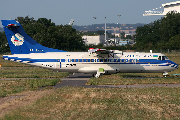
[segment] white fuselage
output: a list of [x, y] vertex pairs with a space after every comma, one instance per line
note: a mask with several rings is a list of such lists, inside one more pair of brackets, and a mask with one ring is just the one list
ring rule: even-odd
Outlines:
[[167, 59], [159, 60], [157, 59], [162, 58], [163, 54], [159, 53], [144, 53], [128, 52], [121, 54], [116, 53], [110, 54], [103, 54], [101, 55], [96, 53], [84, 52], [51, 52], [47, 53], [38, 53], [24, 54], [4, 55], [4, 59], [14, 61], [20, 62], [32, 65], [64, 72], [71, 72], [75, 73], [78, 72], [96, 74], [99, 69], [99, 68], [103, 68], [105, 72], [104, 74], [112, 74], [121, 72], [134, 73], [160, 73], [169, 72], [178, 68], [178, 65]]

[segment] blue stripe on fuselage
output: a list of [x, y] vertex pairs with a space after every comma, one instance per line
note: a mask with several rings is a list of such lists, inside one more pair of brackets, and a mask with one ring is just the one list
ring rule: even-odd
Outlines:
[[[98, 58], [97, 61], [98, 62], [90, 62], [89, 60], [85, 63], [89, 63], [98, 64], [96, 63], [100, 64], [98, 63], [105, 64], [162, 64], [158, 66], [168, 66], [172, 64], [174, 64], [173, 68], [175, 65], [177, 64], [169, 60], [163, 60], [163, 61], [155, 59], [139, 59], [139, 62], [133, 62], [131, 61], [135, 59], [130, 59], [128, 60], [132, 62], [119, 62], [119, 60], [118, 58], [118, 62], [113, 62], [115, 61], [111, 62], [99, 62]], [[39, 59], [25, 58], [13, 57], [3, 56], [3, 58], [8, 58], [8, 60], [13, 59], [15, 60], [13, 61], [21, 60], [21, 62], [26, 61], [30, 61], [29, 63], [44, 62], [58, 62], [57, 59]], [[60, 62], [65, 62], [65, 59], [58, 59], [62, 61]], [[76, 63], [82, 62], [84, 60], [82, 59], [81, 58], [79, 62]], [[121, 59], [121, 61], [125, 61], [125, 59]]]

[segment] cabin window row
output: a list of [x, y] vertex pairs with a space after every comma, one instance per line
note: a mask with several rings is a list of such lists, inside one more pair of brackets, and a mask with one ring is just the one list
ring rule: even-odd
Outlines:
[[[140, 61], [136, 59], [61, 59], [61, 62], [119, 62], [130, 63], [132, 62], [135, 63], [133, 62], [137, 63]], [[59, 61], [60, 60], [56, 61], [59, 62]]]
[[125, 55], [125, 57], [153, 57], [157, 55], [155, 55]]

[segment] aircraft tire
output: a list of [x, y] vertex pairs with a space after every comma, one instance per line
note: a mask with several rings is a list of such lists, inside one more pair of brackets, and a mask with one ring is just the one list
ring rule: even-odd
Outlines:
[[97, 73], [95, 76], [95, 78], [99, 78], [100, 77]]

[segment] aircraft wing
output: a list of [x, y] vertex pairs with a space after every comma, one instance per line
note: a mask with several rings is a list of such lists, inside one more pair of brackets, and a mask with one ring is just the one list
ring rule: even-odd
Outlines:
[[88, 52], [92, 53], [103, 54], [108, 54], [113, 52], [109, 50], [96, 48], [97, 49], [91, 48], [89, 48]]

